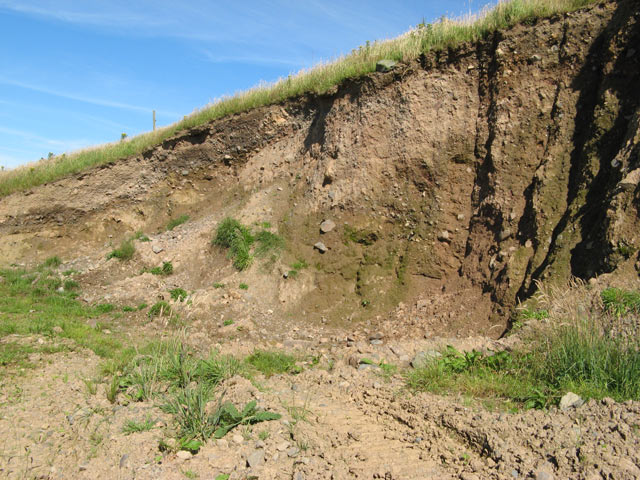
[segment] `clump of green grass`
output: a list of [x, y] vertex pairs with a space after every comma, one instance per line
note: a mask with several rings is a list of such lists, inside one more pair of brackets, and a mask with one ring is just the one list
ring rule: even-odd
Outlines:
[[229, 326], [234, 324], [234, 320], [232, 319], [225, 319], [223, 322], [223, 326]]
[[167, 276], [173, 274], [173, 267], [172, 262], [168, 261], [164, 261], [162, 266], [154, 267], [150, 269], [146, 269], [146, 268], [142, 270], [143, 273], [147, 272], [154, 275], [163, 276]]
[[178, 217], [169, 221], [166, 228], [167, 232], [172, 230], [176, 227], [185, 223], [190, 219], [190, 215], [182, 215]]
[[249, 286], [248, 284], [244, 283], [240, 283], [239, 286], [240, 289], [244, 290], [248, 290]]
[[137, 433], [147, 431], [149, 431], [154, 428], [155, 423], [151, 417], [147, 417], [143, 422], [139, 422], [132, 420], [127, 421], [123, 427], [122, 431], [125, 435], [129, 435], [133, 433]]
[[150, 318], [166, 316], [172, 316], [172, 311], [171, 307], [168, 303], [163, 301], [156, 302], [149, 310], [148, 315], [149, 319]]
[[601, 292], [601, 298], [606, 311], [620, 317], [631, 313], [640, 314], [640, 292], [625, 290], [617, 288], [607, 288]]
[[182, 302], [187, 298], [188, 294], [184, 289], [180, 288], [176, 288], [169, 290], [170, 295], [172, 299], [177, 301]]
[[243, 270], [249, 267], [253, 260], [253, 256], [250, 251], [254, 238], [249, 229], [236, 220], [231, 218], [225, 218], [220, 224], [217, 229], [213, 244], [219, 246], [230, 249], [229, 255], [233, 260], [234, 266], [239, 270]]
[[217, 282], [213, 284], [213, 287], [216, 289], [224, 288], [225, 285], [223, 283]]
[[57, 256], [53, 256], [46, 259], [41, 266], [45, 268], [55, 268], [59, 267], [62, 263], [62, 260]]
[[116, 258], [123, 261], [130, 260], [133, 256], [136, 250], [132, 240], [130, 239], [126, 239], [121, 242], [120, 247], [110, 252], [107, 256], [107, 260], [112, 258]]
[[272, 84], [261, 85], [231, 97], [227, 97], [188, 116], [173, 125], [117, 142], [68, 154], [61, 155], [30, 165], [0, 173], [0, 196], [53, 181], [71, 173], [79, 172], [93, 166], [111, 162], [137, 154], [184, 130], [233, 114], [272, 104], [310, 92], [324, 93], [346, 79], [358, 77], [375, 71], [376, 63], [383, 59], [406, 61], [418, 58], [421, 54], [455, 47], [465, 42], [475, 42], [486, 38], [494, 31], [507, 28], [521, 22], [530, 22], [536, 19], [574, 10], [595, 2], [597, 0], [515, 0], [499, 3], [493, 10], [484, 12], [476, 17], [457, 20], [444, 19], [429, 25], [421, 24], [411, 31], [392, 40], [369, 43], [330, 63], [321, 63], [309, 70], [304, 70]]
[[462, 353], [450, 347], [428, 365], [410, 372], [407, 377], [407, 383], [411, 388], [439, 393], [460, 392], [477, 397], [499, 399], [528, 407], [543, 408], [558, 401], [565, 392], [572, 391], [586, 398], [596, 398], [611, 397], [617, 400], [640, 399], [640, 340], [636, 338], [625, 338], [603, 328], [603, 323], [596, 318], [586, 318], [554, 326], [544, 332], [535, 340], [530, 350], [517, 350], [513, 352], [500, 352], [491, 356], [474, 351]]
[[138, 231], [134, 234], [133, 239], [142, 242], [149, 242], [150, 240], [150, 238], [145, 234], [141, 231]]
[[300, 373], [301, 369], [300, 367], [296, 365], [296, 359], [291, 355], [281, 352], [268, 351], [258, 350], [248, 357], [247, 356], [246, 362], [261, 373], [267, 378], [275, 374], [290, 373]]
[[299, 259], [291, 265], [290, 269], [288, 273], [288, 277], [292, 278], [296, 278], [301, 270], [308, 268], [308, 263], [303, 259]]

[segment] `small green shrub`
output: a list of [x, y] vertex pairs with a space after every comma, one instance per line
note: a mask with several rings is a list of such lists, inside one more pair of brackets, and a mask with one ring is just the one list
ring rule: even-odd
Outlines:
[[244, 290], [248, 290], [249, 286], [248, 284], [244, 283], [240, 283], [239, 286], [240, 289]]
[[171, 306], [167, 302], [159, 301], [153, 305], [150, 309], [148, 313], [149, 318], [159, 317], [166, 316], [171, 316], [172, 312]]
[[46, 267], [47, 268], [55, 268], [59, 267], [62, 263], [61, 259], [57, 256], [53, 256], [48, 258], [43, 262], [42, 266]]
[[137, 231], [134, 235], [133, 239], [142, 242], [149, 242], [150, 240], [150, 238], [145, 234], [141, 231]]
[[225, 319], [223, 322], [223, 326], [229, 326], [234, 324], [234, 320], [232, 319]]
[[170, 289], [169, 291], [171, 298], [172, 299], [177, 301], [182, 302], [186, 299], [188, 295], [186, 291], [184, 289], [180, 288]]
[[296, 358], [290, 355], [280, 352], [258, 350], [248, 357], [247, 356], [246, 362], [267, 377], [267, 378], [275, 374], [290, 373], [300, 373], [301, 369], [300, 367], [296, 365]]
[[138, 311], [142, 310], [148, 306], [148, 304], [143, 302], [144, 303], [139, 304], [137, 308]]
[[640, 314], [640, 292], [636, 291], [632, 291], [615, 288], [607, 288], [601, 292], [601, 298], [606, 311], [620, 317], [631, 313]]
[[143, 269], [143, 273], [146, 272], [150, 273], [154, 275], [163, 276], [167, 276], [173, 273], [173, 264], [169, 261], [167, 262], [163, 262], [162, 266], [154, 267], [150, 269]]
[[224, 288], [225, 285], [222, 283], [217, 282], [213, 284], [213, 287], [217, 289]]
[[284, 248], [285, 244], [284, 239], [280, 236], [265, 230], [264, 230], [257, 233], [255, 237], [257, 244], [255, 251], [255, 256], [262, 257], [271, 252], [279, 252]]
[[116, 258], [123, 261], [130, 260], [133, 256], [135, 252], [135, 246], [130, 238], [122, 241], [119, 248], [115, 249], [107, 255], [107, 260], [112, 258]]
[[169, 231], [173, 230], [174, 228], [187, 222], [190, 218], [188, 215], [182, 215], [178, 217], [178, 218], [170, 220], [168, 224], [167, 225], [166, 230]]

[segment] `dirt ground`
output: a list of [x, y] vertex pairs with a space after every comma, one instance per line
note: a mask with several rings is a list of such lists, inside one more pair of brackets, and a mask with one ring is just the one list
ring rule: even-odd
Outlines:
[[[571, 278], [637, 287], [640, 264], [640, 116], [639, 3], [619, 0], [500, 32], [483, 41], [402, 64], [392, 71], [349, 81], [325, 95], [310, 95], [213, 122], [175, 137], [141, 155], [0, 199], [0, 266], [21, 265], [30, 268], [56, 254], [81, 286], [80, 301], [130, 307], [167, 300], [179, 315], [179, 321], [148, 320], [147, 311], [126, 313], [107, 326], [125, 339], [182, 337], [194, 349], [242, 355], [264, 347], [320, 359], [297, 375], [277, 375], [254, 384], [239, 376], [227, 380], [220, 390], [240, 403], [253, 399], [284, 417], [206, 444], [197, 455], [159, 451], [159, 445], [172, 421], [153, 403], [109, 403], [98, 369], [99, 359], [89, 351], [34, 356], [35, 369], [11, 372], [0, 382], [0, 475], [8, 478], [95, 479], [217, 478], [303, 479], [640, 479], [639, 402], [590, 401], [576, 409], [508, 413], [469, 398], [453, 398], [407, 392], [401, 373], [390, 375], [359, 362], [363, 357], [408, 368], [415, 354], [451, 344], [461, 350], [507, 350], [518, 337], [504, 337], [515, 307], [534, 293], [538, 281], [561, 284]], [[249, 269], [236, 271], [225, 250], [211, 244], [217, 227], [225, 217], [233, 217], [256, 231], [263, 229], [283, 237], [286, 246], [275, 256], [257, 257]], [[150, 241], [134, 240], [135, 253], [129, 262], [106, 256], [136, 232], [144, 232]], [[149, 416], [156, 422], [152, 431], [124, 435], [121, 428], [129, 420], [143, 420]], [[35, 336], [3, 339], [45, 345], [59, 340]], [[173, 274], [158, 277], [147, 270], [171, 261]], [[189, 301], [171, 301], [169, 289], [186, 289]], [[167, 231], [167, 223], [188, 214], [186, 223]], [[322, 232], [319, 225], [330, 219], [334, 227]], [[97, 379], [94, 394], [84, 381]]]

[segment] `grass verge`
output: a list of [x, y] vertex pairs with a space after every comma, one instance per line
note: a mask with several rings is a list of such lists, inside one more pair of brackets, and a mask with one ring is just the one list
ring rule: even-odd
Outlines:
[[515, 24], [574, 10], [596, 2], [596, 0], [514, 0], [507, 2], [502, 2], [495, 7], [476, 16], [457, 20], [442, 19], [432, 24], [422, 24], [397, 38], [385, 41], [369, 42], [348, 54], [328, 63], [321, 63], [309, 70], [304, 70], [272, 84], [261, 85], [231, 97], [226, 97], [193, 113], [175, 124], [125, 140], [55, 157], [9, 171], [0, 172], [0, 197], [59, 179], [67, 175], [79, 172], [93, 166], [105, 164], [140, 153], [147, 149], [184, 130], [233, 114], [272, 104], [310, 92], [324, 93], [344, 80], [365, 75], [374, 71], [379, 60], [409, 61], [431, 51], [445, 50], [465, 42], [474, 42], [485, 38], [494, 31], [507, 28]]
[[611, 292], [609, 288], [602, 293], [605, 307], [586, 313], [584, 309], [576, 309], [563, 318], [554, 317], [553, 308], [545, 318], [549, 323], [531, 335], [529, 347], [509, 352], [504, 351], [493, 355], [486, 355], [476, 351], [461, 353], [449, 347], [425, 366], [409, 372], [405, 378], [410, 389], [444, 393], [460, 393], [474, 397], [498, 400], [508, 404], [530, 408], [543, 408], [557, 403], [564, 393], [571, 391], [585, 398], [601, 399], [607, 396], [619, 401], [640, 399], [640, 338], [636, 335], [627, 335], [618, 327], [619, 319], [611, 319], [609, 311], [616, 315], [621, 311], [629, 315], [636, 314], [632, 307], [639, 292], [621, 291]]

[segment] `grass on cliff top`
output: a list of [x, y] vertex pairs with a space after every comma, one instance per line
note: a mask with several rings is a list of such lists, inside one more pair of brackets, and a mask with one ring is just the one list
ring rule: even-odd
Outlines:
[[107, 163], [138, 154], [180, 132], [229, 115], [280, 102], [309, 92], [324, 93], [345, 79], [359, 77], [373, 72], [378, 61], [384, 59], [407, 61], [417, 58], [420, 54], [449, 48], [463, 43], [481, 40], [494, 31], [507, 28], [516, 24], [575, 10], [599, 0], [512, 0], [501, 2], [494, 8], [473, 16], [454, 20], [444, 18], [432, 24], [421, 24], [403, 35], [391, 40], [370, 42], [333, 61], [319, 64], [308, 70], [303, 70], [271, 84], [267, 83], [222, 99], [195, 112], [176, 123], [160, 129], [117, 142], [57, 156], [5, 172], [0, 172], [0, 197], [59, 179], [64, 176], [82, 171], [90, 167]]

